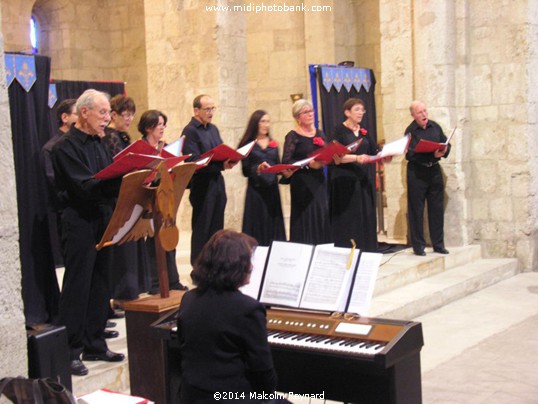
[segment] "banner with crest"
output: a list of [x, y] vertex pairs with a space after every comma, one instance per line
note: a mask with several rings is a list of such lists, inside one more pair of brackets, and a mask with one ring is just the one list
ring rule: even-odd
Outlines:
[[7, 87], [9, 87], [15, 79], [16, 79], [26, 92], [29, 92], [37, 79], [35, 61], [34, 56], [30, 55], [14, 54], [10, 54], [6, 53], [4, 56], [5, 60], [6, 80]]

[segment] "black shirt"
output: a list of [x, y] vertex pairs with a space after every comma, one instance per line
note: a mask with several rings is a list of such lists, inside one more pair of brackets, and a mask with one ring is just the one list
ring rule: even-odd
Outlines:
[[258, 391], [273, 392], [276, 386], [276, 375], [273, 368], [272, 356], [267, 339], [266, 318], [265, 309], [262, 304], [237, 290], [231, 291], [218, 291], [211, 289], [204, 291], [193, 289], [185, 294], [179, 309], [178, 322], [178, 335], [181, 351], [183, 380], [191, 386], [210, 392], [227, 391], [245, 392]]
[[[183, 136], [186, 138], [183, 146], [183, 154], [189, 154], [193, 155], [187, 161], [195, 161], [199, 160], [201, 155], [206, 152], [223, 143], [218, 128], [213, 124], [208, 122], [205, 126], [199, 121], [193, 117], [187, 126], [183, 130]], [[223, 169], [223, 162], [215, 162], [211, 161], [207, 166], [196, 171], [195, 175], [220, 173]]]
[[[415, 153], [414, 150], [420, 139], [441, 143], [446, 142], [447, 138], [444, 134], [442, 128], [435, 121], [428, 120], [426, 128], [421, 127], [414, 121], [406, 128], [405, 132], [406, 134], [411, 133], [411, 139], [407, 153], [406, 158], [408, 161], [416, 163], [420, 165], [424, 165], [438, 162], [441, 159], [434, 157], [434, 152], [426, 153]], [[446, 154], [442, 157], [448, 157], [451, 146], [449, 143]]]
[[52, 157], [57, 187], [66, 197], [66, 205], [78, 211], [81, 215], [91, 217], [101, 216], [103, 207], [107, 212], [113, 206], [114, 198], [118, 194], [121, 183], [121, 177], [113, 180], [100, 180], [93, 178], [96, 173], [112, 163], [112, 157], [108, 148], [98, 136], [91, 136], [72, 126], [69, 132], [54, 145], [52, 152]]

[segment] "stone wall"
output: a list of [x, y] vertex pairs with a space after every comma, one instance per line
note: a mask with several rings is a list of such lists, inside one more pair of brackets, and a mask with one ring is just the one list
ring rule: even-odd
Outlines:
[[[9, 104], [4, 73], [0, 78], [0, 170], [3, 175], [3, 191], [0, 195], [0, 303], [1, 310], [0, 319], [0, 345], [2, 349], [2, 355], [0, 355], [0, 377], [11, 376], [27, 375], [27, 349], [25, 323], [21, 290], [21, 270], [19, 256], [19, 240], [16, 190]], [[4, 72], [4, 37], [0, 32], [0, 71]], [[3, 5], [0, 3], [0, 15], [3, 15]], [[4, 23], [0, 22], [0, 29]], [[9, 349], [9, 356], [5, 351]]]
[[10, 1], [2, 0], [4, 11], [3, 23], [6, 42], [6, 51], [17, 52], [24, 51], [28, 52], [31, 48], [29, 37], [29, 20], [33, 14], [37, 21], [40, 39], [39, 50], [40, 54], [51, 57], [51, 75], [52, 79], [90, 81], [125, 81], [128, 94], [136, 101], [139, 112], [147, 109], [147, 84], [145, 56], [144, 5], [142, 0], [90, 0], [82, 2], [76, 2], [68, 0], [26, 0]]
[[[378, 138], [388, 141], [398, 138], [411, 120], [408, 109], [409, 103], [416, 98], [426, 101], [432, 119], [440, 123], [448, 134], [457, 125], [452, 153], [443, 163], [446, 180], [446, 240], [448, 246], [481, 243], [486, 256], [518, 256], [523, 269], [537, 268], [537, 165], [535, 152], [536, 98], [536, 4], [529, 0], [521, 0], [492, 7], [484, 0], [454, 0], [443, 2], [416, 0], [379, 1], [357, 0], [323, 2], [332, 10], [323, 12], [263, 10], [211, 11], [206, 6], [254, 6], [258, 3], [191, 0], [90, 0], [82, 3], [69, 0], [38, 0], [33, 10], [44, 19], [45, 47], [53, 57], [53, 76], [60, 72], [68, 79], [127, 79], [127, 88], [138, 104], [164, 111], [170, 117], [165, 139], [176, 140], [192, 115], [192, 100], [198, 93], [207, 93], [215, 98], [218, 108], [215, 120], [226, 143], [236, 145], [250, 115], [257, 108], [266, 109], [272, 117], [272, 135], [282, 144], [285, 134], [293, 127], [290, 94], [302, 93], [309, 98], [308, 64], [354, 60], [357, 66], [373, 68], [377, 81]], [[386, 227], [390, 237], [405, 239], [407, 235], [407, 202], [404, 159], [398, 158], [386, 166], [387, 218]], [[1, 1], [6, 13], [3, 18], [7, 50], [28, 49], [26, 23], [32, 9], [33, 0]], [[226, 214], [226, 226], [240, 229], [245, 182], [237, 166], [225, 175], [229, 198]], [[190, 229], [190, 205], [183, 202], [180, 214], [182, 229]], [[320, 2], [295, 0], [271, 4], [312, 7]], [[284, 212], [289, 213], [288, 187], [283, 187]]]
[[[439, 122], [447, 133], [458, 126], [451, 154], [443, 164], [447, 182], [446, 192], [445, 239], [448, 245], [482, 244], [484, 256], [507, 257], [517, 256], [523, 269], [537, 269], [536, 250], [537, 238], [536, 201], [536, 154], [531, 146], [536, 145], [535, 122], [535, 94], [531, 83], [535, 82], [536, 7], [533, 2], [520, 1], [493, 7], [486, 1], [468, 1], [431, 2], [403, 0], [389, 4], [380, 3], [383, 112], [385, 134], [398, 134], [410, 121], [408, 106], [412, 99], [423, 99], [429, 107], [430, 118]], [[406, 234], [405, 163], [398, 159], [387, 168], [390, 235], [400, 237]]]

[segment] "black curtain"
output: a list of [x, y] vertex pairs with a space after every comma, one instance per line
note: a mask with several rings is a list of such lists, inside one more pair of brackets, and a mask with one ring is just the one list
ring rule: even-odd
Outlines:
[[346, 100], [350, 98], [360, 98], [365, 104], [366, 113], [361, 123], [361, 127], [366, 129], [371, 139], [377, 143], [376, 109], [375, 104], [375, 79], [374, 72], [370, 69], [371, 81], [371, 85], [368, 92], [362, 85], [358, 92], [353, 85], [348, 92], [344, 86], [342, 86], [339, 93], [333, 85], [328, 93], [322, 81], [321, 67], [317, 66], [316, 73], [318, 81], [322, 114], [323, 132], [332, 140], [334, 127], [346, 119], [343, 110], [343, 105]]
[[50, 112], [48, 105], [50, 66], [50, 58], [42, 56], [35, 56], [36, 74], [37, 80], [28, 93], [15, 79], [8, 89], [16, 181], [19, 228], [19, 241], [22, 276], [22, 295], [27, 326], [49, 322], [57, 312], [59, 296], [59, 290], [49, 238], [47, 211], [47, 192], [44, 174], [40, 164], [40, 149], [50, 137], [52, 129], [49, 118]]
[[57, 107], [61, 101], [71, 98], [76, 100], [86, 89], [94, 89], [108, 93], [111, 97], [120, 94], [124, 94], [125, 90], [125, 84], [122, 82], [111, 82], [99, 81], [97, 82], [85, 81], [52, 80], [51, 83], [55, 84], [56, 88], [57, 100], [50, 112], [50, 120], [53, 128], [57, 127], [56, 113]]
[[[316, 77], [318, 81], [321, 109], [323, 130], [328, 139], [332, 140], [334, 129], [337, 125], [345, 121], [346, 118], [343, 111], [343, 106], [345, 101], [350, 98], [360, 98], [365, 104], [366, 113], [361, 122], [361, 128], [367, 129], [367, 135], [371, 141], [377, 143], [376, 107], [375, 106], [375, 79], [374, 72], [370, 70], [371, 85], [368, 92], [362, 85], [359, 92], [351, 85], [349, 93], [343, 85], [339, 92], [333, 85], [328, 92], [324, 86], [320, 65], [316, 69]], [[372, 193], [375, 199], [377, 198], [376, 187], [376, 164], [369, 164], [367, 169], [372, 187]], [[331, 165], [327, 166], [327, 174], [331, 179]], [[331, 194], [331, 181], [328, 181], [328, 193]], [[374, 199], [374, 204], [376, 207], [377, 203]]]
[[22, 295], [27, 326], [51, 322], [57, 313], [59, 297], [59, 290], [53, 253], [61, 246], [51, 244], [49, 232], [46, 183], [40, 157], [41, 147], [57, 132], [56, 107], [61, 100], [69, 98], [78, 98], [86, 89], [93, 88], [114, 95], [124, 93], [124, 82], [114, 82], [55, 81], [58, 101], [51, 110], [48, 105], [51, 64], [49, 57], [35, 55], [36, 81], [28, 93], [14, 80], [8, 90], [10, 108], [18, 209], [20, 258], [22, 275]]

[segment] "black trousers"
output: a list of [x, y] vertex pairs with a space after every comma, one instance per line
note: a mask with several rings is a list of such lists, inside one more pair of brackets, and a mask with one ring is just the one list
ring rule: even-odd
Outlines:
[[211, 236], [219, 230], [223, 229], [224, 223], [224, 213], [227, 201], [224, 179], [220, 173], [216, 174], [195, 174], [191, 182], [189, 199], [193, 208], [192, 217], [191, 255], [190, 260], [192, 265], [193, 264], [204, 246]]
[[434, 249], [444, 248], [444, 183], [441, 168], [439, 164], [428, 167], [409, 162], [407, 168], [408, 208], [409, 227], [411, 242], [414, 251], [421, 251], [425, 248], [426, 244], [424, 237], [423, 225], [424, 209], [427, 201], [428, 213], [428, 222], [431, 241]]
[[110, 286], [111, 274], [111, 250], [107, 248], [97, 251], [95, 247], [105, 229], [107, 218], [111, 215], [97, 216], [90, 218], [83, 217], [75, 210], [68, 207], [62, 213], [61, 231], [65, 268], [59, 306], [59, 314], [56, 323], [66, 326], [70, 351], [70, 360], [79, 359], [81, 352], [96, 353], [102, 353], [108, 349], [103, 334], [106, 324], [111, 294]]

